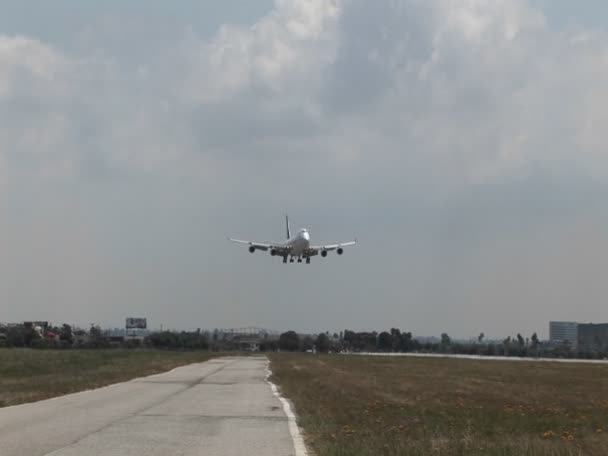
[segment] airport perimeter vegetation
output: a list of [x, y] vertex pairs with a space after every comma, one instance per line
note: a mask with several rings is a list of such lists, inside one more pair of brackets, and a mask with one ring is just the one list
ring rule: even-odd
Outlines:
[[539, 362], [533, 360], [514, 363], [484, 359], [479, 360], [432, 357], [312, 355], [277, 353], [271, 355], [272, 381], [280, 385], [283, 394], [293, 402], [308, 445], [316, 456], [357, 455], [517, 455], [538, 456], [555, 455], [608, 455], [608, 364]]

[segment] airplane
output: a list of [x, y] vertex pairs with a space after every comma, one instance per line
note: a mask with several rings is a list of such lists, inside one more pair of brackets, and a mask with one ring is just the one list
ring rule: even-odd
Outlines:
[[336, 244], [317, 246], [311, 246], [309, 233], [306, 228], [300, 229], [292, 238], [290, 227], [289, 217], [286, 214], [286, 230], [287, 240], [283, 243], [261, 243], [230, 238], [228, 239], [233, 242], [249, 245], [249, 252], [253, 254], [256, 250], [269, 251], [271, 256], [279, 256], [283, 258], [283, 263], [287, 263], [287, 258], [290, 257], [289, 262], [293, 263], [296, 258], [298, 263], [302, 263], [305, 258], [306, 264], [310, 264], [310, 258], [319, 254], [323, 257], [326, 257], [329, 251], [336, 251], [338, 255], [342, 255], [344, 251], [344, 247], [356, 244], [356, 239], [352, 241]]

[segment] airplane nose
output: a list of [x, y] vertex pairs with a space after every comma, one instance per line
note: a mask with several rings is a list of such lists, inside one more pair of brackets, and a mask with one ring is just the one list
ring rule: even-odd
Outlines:
[[308, 232], [307, 231], [303, 233], [303, 238], [308, 241], [310, 240], [310, 237]]

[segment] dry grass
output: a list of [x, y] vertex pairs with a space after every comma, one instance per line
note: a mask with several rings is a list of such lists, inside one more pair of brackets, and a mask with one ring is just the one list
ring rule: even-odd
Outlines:
[[395, 358], [328, 355], [324, 356], [276, 354], [271, 356], [274, 379], [281, 387], [285, 395], [293, 401], [310, 447], [318, 456], [333, 455], [558, 455], [608, 455], [608, 365], [533, 363], [416, 358]]
[[98, 387], [169, 370], [181, 365], [204, 361], [214, 356], [206, 352], [179, 352], [144, 350], [40, 350], [18, 349], [0, 349], [0, 407], [35, 401], [65, 394]]

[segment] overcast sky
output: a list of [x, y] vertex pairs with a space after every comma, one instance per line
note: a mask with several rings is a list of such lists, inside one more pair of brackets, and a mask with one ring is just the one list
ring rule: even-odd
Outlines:
[[[506, 337], [518, 333], [548, 335], [548, 320], [608, 322], [608, 191], [608, 5], [605, 1], [533, 0], [392, 0], [162, 1], [0, 0], [0, 321], [41, 320], [120, 327], [127, 316], [147, 317], [150, 325], [184, 329], [251, 326], [302, 331], [399, 328], [423, 335]], [[282, 240], [285, 212], [291, 215], [294, 227], [308, 227], [315, 244], [359, 238], [360, 243], [340, 257], [314, 258], [311, 265], [283, 265], [280, 260], [228, 242], [226, 236], [266, 241]]]

